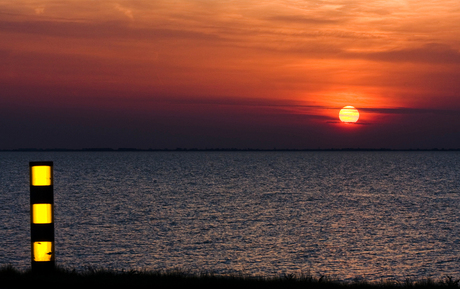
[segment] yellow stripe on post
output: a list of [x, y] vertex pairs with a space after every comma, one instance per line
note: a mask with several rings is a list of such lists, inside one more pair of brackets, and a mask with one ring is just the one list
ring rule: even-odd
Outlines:
[[31, 169], [31, 185], [34, 186], [48, 186], [52, 185], [52, 179], [51, 166], [45, 166], [42, 165], [38, 166], [32, 166]]
[[42, 241], [40, 242], [34, 242], [33, 245], [33, 261], [38, 262], [48, 262], [54, 260], [53, 247], [53, 242]]
[[35, 224], [48, 224], [53, 223], [52, 216], [53, 216], [52, 211], [52, 205], [50, 204], [33, 204], [32, 207], [32, 222]]

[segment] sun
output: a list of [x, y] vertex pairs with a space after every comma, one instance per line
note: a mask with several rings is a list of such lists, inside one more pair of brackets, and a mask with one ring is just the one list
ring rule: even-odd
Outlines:
[[342, 108], [339, 113], [339, 118], [342, 122], [347, 123], [355, 123], [358, 121], [359, 117], [359, 112], [355, 107], [351, 106], [346, 106]]

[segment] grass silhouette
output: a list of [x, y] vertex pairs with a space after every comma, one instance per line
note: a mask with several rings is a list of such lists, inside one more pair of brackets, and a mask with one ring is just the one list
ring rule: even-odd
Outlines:
[[341, 282], [328, 279], [324, 276], [316, 277], [307, 275], [301, 276], [290, 274], [275, 278], [250, 277], [241, 275], [233, 276], [221, 276], [207, 273], [192, 275], [179, 271], [164, 272], [146, 271], [115, 271], [88, 267], [86, 270], [80, 271], [58, 268], [53, 272], [45, 274], [38, 274], [31, 271], [20, 271], [9, 265], [0, 267], [0, 288], [82, 288], [86, 289], [91, 288], [192, 288], [205, 289], [209, 288], [218, 289], [243, 289], [247, 288], [256, 289], [273, 289], [277, 288], [288, 289], [306, 288], [319, 289], [339, 288], [348, 289], [398, 289], [459, 288], [459, 281], [451, 276], [446, 276], [438, 281], [428, 279], [419, 281], [391, 282], [369, 283], [364, 281], [354, 282]]

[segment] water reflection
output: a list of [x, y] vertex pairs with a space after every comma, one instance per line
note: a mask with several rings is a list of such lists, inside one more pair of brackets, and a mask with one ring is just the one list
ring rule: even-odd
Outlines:
[[209, 271], [221, 274], [241, 273], [268, 276], [278, 276], [284, 273], [302, 273], [325, 274], [334, 278], [350, 280], [361, 277], [367, 280], [397, 279], [451, 276], [459, 276], [459, 175], [460, 153], [401, 153], [397, 152], [301, 153], [135, 153], [1, 153], [2, 183], [0, 209], [2, 231], [6, 236], [1, 242], [6, 251], [0, 253], [1, 262], [27, 267], [30, 259], [27, 171], [21, 172], [30, 160], [53, 159], [55, 166], [56, 259], [58, 264], [71, 267], [99, 266], [118, 269], [168, 269], [179, 268], [196, 272]]

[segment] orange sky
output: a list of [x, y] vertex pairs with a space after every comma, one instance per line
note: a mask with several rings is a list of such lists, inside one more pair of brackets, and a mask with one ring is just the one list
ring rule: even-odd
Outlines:
[[[0, 134], [0, 149], [32, 147], [51, 148], [116, 147], [161, 148], [167, 147], [312, 148], [371, 147], [406, 148], [460, 148], [460, 5], [458, 0], [398, 1], [331, 0], [297, 1], [141, 0], [137, 1], [73, 0], [34, 1], [0, 0]], [[338, 110], [345, 105], [354, 105], [362, 115], [356, 126], [339, 123]]]

